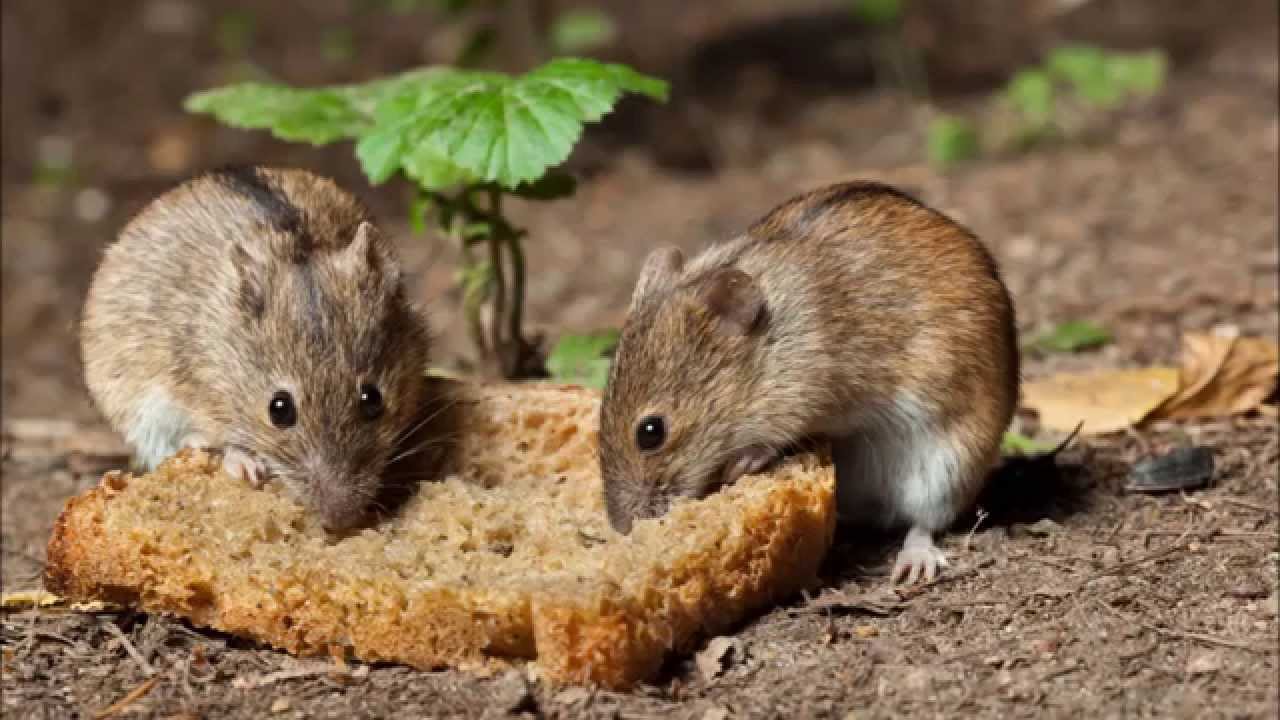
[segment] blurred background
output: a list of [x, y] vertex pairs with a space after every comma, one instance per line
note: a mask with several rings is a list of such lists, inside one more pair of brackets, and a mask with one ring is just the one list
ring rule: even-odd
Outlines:
[[[1276, 333], [1275, 225], [1277, 126], [1276, 3], [1266, 0], [993, 0], [630, 2], [498, 2], [446, 0], [322, 0], [270, 3], [170, 0], [93, 3], [16, 0], [3, 6], [3, 402], [6, 416], [60, 416], [94, 423], [81, 380], [74, 325], [100, 251], [141, 204], [196, 171], [231, 162], [285, 163], [329, 174], [370, 203], [403, 248], [416, 296], [426, 304], [441, 336], [436, 362], [456, 367], [470, 352], [458, 315], [454, 249], [431, 233], [414, 233], [407, 218], [412, 194], [403, 180], [372, 188], [346, 142], [319, 148], [275, 140], [267, 132], [234, 130], [183, 110], [182, 99], [192, 92], [242, 80], [273, 80], [297, 86], [359, 82], [426, 64], [464, 62], [480, 67], [522, 72], [561, 52], [626, 63], [672, 83], [668, 104], [628, 97], [602, 124], [590, 126], [567, 166], [581, 180], [576, 196], [548, 204], [512, 203], [512, 219], [529, 230], [529, 324], [547, 337], [618, 324], [643, 254], [660, 241], [692, 249], [730, 235], [789, 195], [831, 180], [860, 176], [897, 183], [972, 226], [994, 249], [1016, 294], [1023, 333], [1068, 318], [1086, 317], [1109, 326], [1118, 336], [1107, 357], [1054, 362], [1142, 363], [1174, 354], [1179, 330], [1228, 318], [1248, 332]], [[1166, 70], [1150, 92], [1101, 107], [1058, 102], [1055, 121], [1067, 131], [1047, 142], [1025, 142], [1009, 103], [1011, 82], [1023, 71], [1043, 66], [1060, 48], [1083, 45], [1118, 53], [1151, 53]], [[949, 134], [943, 118], [960, 118], [962, 132]], [[967, 132], [978, 129], [982, 148], [969, 147]]]

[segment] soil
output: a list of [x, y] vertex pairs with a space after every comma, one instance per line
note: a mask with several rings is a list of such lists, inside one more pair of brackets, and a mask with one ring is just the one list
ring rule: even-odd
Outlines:
[[[1077, 39], [1125, 47], [1167, 47], [1174, 64], [1161, 94], [1101, 116], [1078, 137], [1023, 153], [1000, 153], [947, 172], [924, 164], [922, 107], [875, 73], [868, 34], [830, 2], [606, 3], [622, 33], [607, 55], [673, 79], [673, 102], [659, 109], [630, 101], [589, 133], [569, 164], [582, 181], [571, 200], [514, 207], [515, 220], [529, 230], [529, 318], [545, 336], [619, 324], [641, 258], [658, 241], [693, 249], [733, 233], [786, 196], [830, 180], [863, 175], [898, 184], [977, 230], [996, 254], [1016, 301], [1024, 338], [1062, 320], [1088, 319], [1112, 329], [1116, 340], [1097, 352], [1025, 358], [1029, 379], [1052, 371], [1176, 362], [1179, 333], [1230, 322], [1250, 334], [1278, 334], [1277, 229], [1277, 6], [1272, 2], [1207, 3], [1107, 2], [923, 1], [913, 4], [909, 36], [924, 46], [932, 99], [945, 108], [983, 116], [997, 82], [1047, 48]], [[1117, 435], [1079, 439], [1060, 455], [1057, 473], [1042, 462], [1018, 476], [1037, 507], [959, 527], [944, 540], [953, 565], [940, 583], [886, 595], [884, 574], [894, 538], [841, 537], [825, 569], [823, 596], [796, 598], [741, 625], [720, 665], [675, 657], [657, 680], [631, 693], [615, 693], [531, 686], [518, 674], [487, 678], [382, 665], [343, 673], [175, 621], [127, 613], [6, 612], [3, 619], [3, 711], [7, 717], [86, 717], [103, 710], [138, 717], [898, 717], [1275, 717], [1278, 709], [1277, 594], [1280, 441], [1274, 418], [1251, 414], [1209, 421], [1166, 423]], [[203, 167], [245, 161], [298, 165], [326, 172], [363, 196], [393, 231], [439, 333], [437, 362], [459, 367], [468, 354], [452, 283], [453, 254], [441, 241], [409, 231], [403, 187], [368, 188], [346, 145], [313, 149], [221, 127], [181, 112], [183, 95], [261, 69], [297, 84], [358, 80], [447, 57], [460, 32], [423, 10], [400, 18], [355, 1], [42, 3], [21, 0], [3, 6], [3, 405], [8, 433], [3, 457], [3, 590], [36, 588], [51, 524], [67, 498], [95, 483], [102, 466], [66, 448], [114, 444], [87, 400], [78, 365], [75, 319], [101, 250], [128, 217], [157, 193]], [[1123, 480], [1134, 461], [1188, 443], [1211, 448], [1217, 467], [1208, 489], [1157, 496], [1124, 493]], [[230, 19], [251, 11], [255, 30], [247, 50], [236, 50]], [[348, 28], [356, 53], [335, 61], [324, 50], [338, 28]], [[49, 171], [50, 160], [70, 151], [72, 173]]]

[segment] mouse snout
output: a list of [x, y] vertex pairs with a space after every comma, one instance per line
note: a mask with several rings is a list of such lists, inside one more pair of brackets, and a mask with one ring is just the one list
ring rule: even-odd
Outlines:
[[363, 523], [367, 518], [377, 483], [359, 474], [349, 472], [343, 469], [314, 469], [311, 474], [309, 497], [311, 508], [326, 530], [338, 532], [351, 529]]
[[629, 485], [612, 483], [606, 485], [606, 514], [611, 527], [619, 533], [629, 534], [636, 520], [653, 517], [660, 514], [655, 507], [654, 498], [649, 497], [646, 493], [625, 489]]

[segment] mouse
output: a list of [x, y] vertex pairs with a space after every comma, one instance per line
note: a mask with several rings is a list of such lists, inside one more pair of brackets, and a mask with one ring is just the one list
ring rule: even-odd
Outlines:
[[1001, 441], [1018, 404], [1020, 373], [1014, 306], [993, 256], [972, 231], [893, 185], [853, 179], [820, 187], [785, 200], [734, 238], [709, 247], [687, 260], [681, 249], [667, 245], [652, 250], [641, 265], [600, 402], [598, 458], [607, 517], [613, 529], [627, 534], [636, 520], [662, 516], [678, 498], [701, 498], [746, 475], [761, 472], [797, 443], [810, 439], [829, 441], [835, 468], [838, 522], [906, 533], [889, 575], [891, 583], [933, 582], [948, 562], [934, 539], [974, 502], [1000, 456]]
[[225, 473], [259, 487], [274, 481], [332, 531], [347, 530], [367, 520], [374, 510], [390, 463], [419, 449], [408, 445], [431, 402], [426, 381], [430, 334], [425, 312], [409, 301], [394, 246], [379, 230], [366, 206], [330, 179], [302, 169], [244, 165], [210, 170], [168, 189], [135, 214], [105, 250], [91, 281], [79, 325], [85, 383], [95, 406], [133, 449], [135, 466], [147, 471], [186, 447], [220, 452]]

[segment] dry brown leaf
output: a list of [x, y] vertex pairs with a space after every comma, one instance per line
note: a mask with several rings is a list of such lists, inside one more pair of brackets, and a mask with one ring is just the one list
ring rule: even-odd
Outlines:
[[1081, 434], [1097, 435], [1121, 430], [1141, 422], [1155, 409], [1178, 391], [1179, 371], [1173, 368], [1153, 367], [1133, 370], [1113, 370], [1079, 374], [1062, 374], [1023, 384], [1023, 405], [1038, 412], [1041, 427], [1062, 432], [1071, 432], [1082, 422]]
[[1228, 416], [1257, 408], [1275, 389], [1277, 375], [1280, 371], [1280, 348], [1270, 340], [1254, 337], [1241, 337], [1237, 328], [1226, 326], [1207, 333], [1185, 333], [1182, 339], [1182, 363], [1179, 391], [1151, 414], [1151, 419], [1162, 419]]

